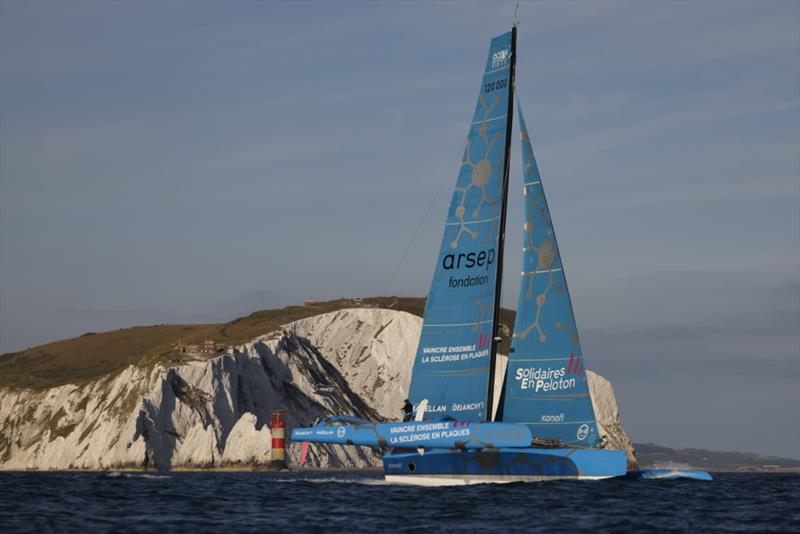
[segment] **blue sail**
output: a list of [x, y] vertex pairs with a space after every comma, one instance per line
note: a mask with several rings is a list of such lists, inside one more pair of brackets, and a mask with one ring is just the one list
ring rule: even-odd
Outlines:
[[498, 417], [501, 421], [527, 424], [535, 438], [559, 441], [575, 445], [596, 446], [599, 442], [596, 420], [588, 388], [585, 365], [563, 267], [539, 172], [521, 110], [517, 104], [520, 119], [525, 207], [523, 269], [513, 338]]
[[415, 407], [424, 399], [428, 400], [427, 414], [432, 416], [448, 414], [459, 419], [487, 420], [487, 400], [494, 328], [497, 268], [500, 257], [499, 236], [501, 229], [501, 216], [505, 203], [503, 188], [510, 104], [509, 93], [512, 83], [512, 31], [492, 39], [479, 94], [456, 185], [451, 201], [435, 270], [425, 309], [423, 326], [412, 373], [409, 398]]

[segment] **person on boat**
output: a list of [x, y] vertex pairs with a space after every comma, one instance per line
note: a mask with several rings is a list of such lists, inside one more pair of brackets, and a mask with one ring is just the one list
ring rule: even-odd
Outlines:
[[404, 403], [402, 408], [403, 416], [403, 422], [411, 421], [413, 418], [413, 407], [409, 400], [405, 398]]

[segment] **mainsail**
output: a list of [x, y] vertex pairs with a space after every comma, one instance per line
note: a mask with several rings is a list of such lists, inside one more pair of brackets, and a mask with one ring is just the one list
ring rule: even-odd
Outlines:
[[480, 91], [455, 189], [450, 206], [433, 279], [426, 304], [423, 326], [412, 373], [409, 398], [415, 407], [424, 399], [429, 400], [426, 414], [451, 416], [461, 419], [488, 419], [490, 371], [494, 357], [496, 325], [501, 266], [508, 169], [508, 152], [513, 104], [514, 31], [492, 38]]
[[596, 446], [599, 441], [596, 421], [587, 383], [585, 361], [583, 357], [564, 272], [539, 172], [521, 109], [518, 104], [521, 134], [525, 208], [523, 268], [514, 333], [500, 406], [497, 419], [506, 422], [524, 423], [529, 426], [535, 438], [585, 446]]

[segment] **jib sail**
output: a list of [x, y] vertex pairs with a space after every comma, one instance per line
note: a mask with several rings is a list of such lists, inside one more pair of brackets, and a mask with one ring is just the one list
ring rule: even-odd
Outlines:
[[535, 438], [559, 441], [577, 445], [594, 446], [598, 444], [598, 431], [586, 377], [586, 366], [581, 348], [563, 267], [539, 172], [521, 110], [518, 105], [522, 142], [523, 188], [525, 207], [523, 269], [512, 346], [497, 420], [527, 424]]
[[502, 262], [502, 241], [507, 183], [508, 151], [512, 111], [514, 35], [510, 32], [492, 39], [479, 94], [445, 228], [424, 315], [424, 322], [412, 373], [409, 398], [415, 407], [424, 399], [429, 400], [425, 419], [446, 414], [459, 419], [487, 419], [490, 366], [493, 359], [499, 266]]

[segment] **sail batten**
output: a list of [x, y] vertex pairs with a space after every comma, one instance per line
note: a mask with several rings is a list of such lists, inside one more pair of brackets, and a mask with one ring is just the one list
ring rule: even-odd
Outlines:
[[428, 400], [427, 412], [434, 416], [448, 415], [461, 419], [487, 420], [490, 367], [493, 358], [496, 323], [496, 294], [499, 283], [498, 270], [501, 264], [510, 128], [510, 119], [513, 113], [512, 78], [513, 31], [492, 39], [476, 106], [473, 114], [456, 184], [451, 200], [436, 266], [425, 308], [423, 326], [413, 368], [408, 398], [415, 407], [424, 399]]
[[599, 444], [599, 435], [585, 370], [585, 364], [561, 258], [541, 179], [525, 122], [518, 103], [521, 136], [525, 210], [523, 261], [515, 327], [498, 416], [499, 421], [527, 424], [535, 438], [591, 447]]

